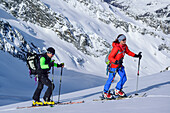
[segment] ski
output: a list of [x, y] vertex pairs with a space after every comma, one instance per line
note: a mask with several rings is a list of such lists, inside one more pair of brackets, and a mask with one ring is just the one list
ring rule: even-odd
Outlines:
[[133, 96], [131, 95], [130, 95], [126, 97], [120, 97], [120, 96], [112, 98], [113, 99], [106, 99], [100, 96], [100, 98], [98, 99], [93, 99], [93, 101], [102, 101], [115, 100], [119, 100], [127, 98], [131, 98]]
[[133, 98], [140, 97], [146, 97], [148, 95], [145, 93], [143, 94], [136, 95], [132, 94], [125, 97], [117, 96], [116, 96], [112, 99], [106, 99], [100, 96], [100, 98], [98, 99], [93, 99], [93, 101], [103, 101], [116, 100], [120, 100]]
[[69, 101], [71, 102], [62, 102], [54, 104], [56, 105], [64, 105], [71, 104], [75, 104], [84, 103], [86, 101], [81, 101], [73, 102]]
[[53, 105], [48, 105], [34, 106], [28, 106], [18, 107], [15, 109], [21, 109], [28, 108], [32, 108], [43, 107], [47, 106], [46, 107], [48, 106], [53, 107], [57, 105], [63, 105], [76, 104], [84, 103], [84, 101], [79, 101], [75, 102], [69, 101], [71, 102], [58, 102]]
[[132, 98], [139, 97], [147, 97], [147, 94], [145, 93], [141, 94], [139, 94], [135, 95], [137, 94], [131, 95], [134, 97]]
[[122, 97], [120, 96], [116, 97], [115, 100], [120, 100], [124, 99], [133, 98], [133, 95], [129, 95], [129, 96]]
[[145, 92], [144, 94], [137, 94], [139, 95], [132, 94], [126, 97], [123, 97], [119, 96], [116, 98], [115, 99], [115, 100], [119, 100], [131, 98], [142, 97], [146, 97], [147, 96]]

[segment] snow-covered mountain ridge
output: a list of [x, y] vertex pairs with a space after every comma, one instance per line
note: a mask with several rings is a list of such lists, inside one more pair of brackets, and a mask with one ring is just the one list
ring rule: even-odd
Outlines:
[[107, 48], [111, 45], [104, 40], [99, 36], [94, 33], [92, 34], [87, 34], [83, 29], [83, 28], [77, 26], [73, 26], [70, 22], [68, 18], [61, 14], [53, 11], [41, 2], [42, 1], [36, 0], [29, 0], [19, 1], [11, 0], [5, 1], [7, 0], [2, 0], [0, 3], [1, 4], [3, 5], [5, 9], [15, 17], [27, 22], [32, 22], [30, 23], [36, 24], [42, 27], [51, 29], [55, 32], [57, 33], [57, 37], [63, 39], [68, 42], [74, 44], [75, 47], [79, 50], [86, 54], [96, 56], [94, 57], [98, 57], [107, 53]]
[[[168, 36], [161, 31], [157, 30], [150, 26], [149, 27], [143, 22], [134, 20], [131, 16], [127, 16], [126, 13], [127, 11], [123, 9], [110, 5], [105, 2], [97, 0], [98, 1], [90, 0], [67, 0], [56, 2], [48, 2], [45, 0], [40, 1], [34, 0], [16, 1], [10, 0], [6, 1], [2, 0], [1, 5], [6, 11], [14, 16], [20, 20], [20, 24], [27, 30], [29, 30], [29, 32], [33, 37], [37, 37], [38, 33], [34, 27], [30, 27], [29, 23], [31, 23], [40, 26], [40, 27], [52, 30], [56, 35], [52, 37], [54, 37], [63, 39], [68, 42], [73, 44], [77, 49], [88, 55], [97, 57], [102, 56], [106, 54], [113, 40], [112, 36], [117, 37], [114, 35], [121, 33], [126, 34], [130, 43], [135, 39], [134, 36], [138, 37], [145, 43], [151, 40], [148, 38], [141, 38], [144, 37], [156, 37], [153, 39], [155, 43], [153, 47], [154, 52], [153, 53], [155, 58], [157, 52], [156, 51], [160, 54], [168, 55], [170, 49], [169, 44], [170, 42]], [[84, 57], [80, 58], [76, 58], [76, 61], [73, 56], [72, 58], [75, 62], [79, 61], [88, 62], [88, 60]], [[37, 51], [42, 51], [44, 46], [38, 46], [37, 43], [32, 44], [38, 49]], [[142, 43], [140, 47], [134, 46], [136, 52], [140, 48], [144, 49]], [[26, 36], [25, 41], [26, 42], [31, 44], [32, 42], [29, 40], [28, 42], [28, 36]], [[162, 65], [160, 71], [162, 71], [170, 65], [165, 64], [166, 66], [162, 68]], [[142, 67], [144, 68], [148, 67], [147, 64]], [[27, 51], [30, 49], [26, 48], [24, 49]], [[137, 14], [131, 13], [135, 16]], [[22, 37], [25, 37], [22, 33]], [[149, 42], [147, 46], [150, 46]], [[148, 53], [145, 50], [144, 53]], [[67, 53], [72, 56], [70, 53], [66, 52]], [[83, 19], [88, 18], [89, 20]], [[136, 43], [140, 43], [140, 41]], [[2, 50], [6, 50], [5, 48]]]
[[3, 50], [5, 53], [5, 51], [9, 53], [15, 57], [16, 57], [25, 61], [25, 56], [26, 58], [25, 53], [26, 55], [25, 51], [32, 52], [40, 53], [42, 52], [40, 48], [36, 47], [33, 43], [34, 42], [28, 42], [24, 39], [23, 35], [20, 34], [19, 31], [12, 27], [8, 22], [4, 22], [2, 19], [0, 22], [0, 50]]
[[[167, 31], [169, 28], [169, 26], [165, 24], [168, 27], [163, 28], [164, 30], [160, 30], [151, 25], [149, 25], [143, 21], [135, 19], [133, 18], [139, 18], [138, 15], [143, 13], [142, 12], [144, 8], [145, 9], [145, 6], [141, 7], [141, 8], [137, 6], [141, 3], [140, 1], [136, 2], [136, 7], [133, 7], [134, 5], [133, 1], [131, 5], [129, 2], [129, 6], [128, 8], [129, 10], [125, 10], [120, 7], [121, 8], [118, 8], [113, 5], [108, 5], [106, 2], [98, 0], [64, 0], [60, 2], [53, 4], [52, 4], [46, 0], [42, 0], [44, 3], [55, 11], [61, 12], [65, 15], [67, 15], [71, 22], [75, 22], [74, 18], [72, 18], [71, 14], [74, 13], [78, 14], [77, 10], [82, 12], [80, 13], [88, 16], [88, 18], [92, 18], [96, 21], [95, 22], [93, 21], [89, 22], [89, 26], [93, 28], [94, 27], [99, 23], [105, 26], [103, 28], [99, 27], [98, 28], [97, 30], [91, 29], [89, 30], [92, 30], [101, 35], [104, 39], [108, 40], [109, 43], [110, 39], [110, 35], [116, 37], [115, 34], [121, 32], [125, 32], [125, 34], [131, 34], [132, 40], [133, 42], [136, 37], [136, 41], [139, 34], [141, 34], [139, 39], [143, 40], [143, 44], [147, 42], [149, 42], [154, 43], [154, 42], [149, 39], [144, 37], [152, 37], [155, 42], [154, 51], [160, 51], [164, 54], [169, 53], [170, 48], [169, 44], [170, 46], [169, 34], [164, 33], [163, 31]], [[168, 3], [168, 0], [167, 0], [162, 4], [164, 5], [159, 5], [162, 3], [158, 2], [155, 6], [154, 4], [153, 6], [158, 8], [159, 9], [166, 7]], [[109, 36], [105, 34], [101, 31], [106, 30], [105, 25], [110, 26], [111, 26], [112, 31], [108, 33], [110, 33], [109, 37], [106, 36]], [[83, 27], [87, 26], [83, 23], [88, 23], [84, 21], [80, 16], [80, 20], [76, 21], [77, 23], [81, 23]], [[151, 19], [149, 19], [149, 22], [154, 22], [152, 23], [156, 26], [160, 24], [156, 22], [155, 22]], [[167, 18], [161, 20], [161, 23], [165, 23], [164, 20], [168, 20], [168, 15]], [[143, 11], [149, 12], [149, 8], [147, 8]], [[144, 3], [146, 3], [146, 6], [149, 1], [144, 0]], [[143, 46], [141, 41], [138, 42], [141, 44], [137, 44]], [[144, 46], [148, 49], [148, 53], [149, 51], [148, 46]], [[150, 8], [150, 9], [152, 13], [153, 8]], [[126, 1], [125, 1], [121, 3], [126, 3]], [[131, 16], [128, 15], [128, 11], [129, 13]], [[153, 1], [155, 0], [151, 0], [151, 2]], [[118, 4], [122, 6], [124, 5]], [[155, 8], [153, 12], [156, 10]], [[139, 10], [139, 12], [135, 11]], [[113, 3], [114, 0], [111, 2]], [[155, 53], [152, 54], [156, 55]], [[82, 20], [83, 22], [80, 21]]]
[[[169, 22], [170, 16], [170, 4], [168, 0], [166, 0], [162, 2], [161, 3], [156, 0], [151, 0], [149, 1], [143, 0], [139, 2], [137, 1], [125, 0], [127, 1], [122, 0], [116, 1], [118, 0], [104, 0], [108, 3], [114, 6], [119, 8], [125, 12], [127, 16], [129, 16], [135, 19], [136, 20], [140, 20], [144, 23], [153, 28], [156, 30], [161, 31], [166, 34], [170, 34], [170, 20]], [[138, 9], [135, 8], [138, 7]]]
[[[116, 28], [120, 28], [124, 30], [125, 32], [129, 32], [129, 30], [132, 30], [132, 32], [138, 32], [144, 35], [148, 34], [156, 38], [160, 38], [163, 40], [167, 40], [165, 39], [169, 37], [166, 35], [170, 34], [170, 27], [169, 18], [170, 11], [169, 7], [170, 3], [167, 5], [163, 4], [165, 5], [163, 8], [157, 9], [156, 8], [154, 12], [146, 12], [143, 14], [138, 13], [140, 12], [133, 12], [133, 10], [131, 10], [132, 5], [134, 4], [133, 2], [128, 5], [127, 5], [125, 0], [122, 4], [122, 2], [113, 0], [105, 1], [106, 2], [112, 5], [113, 6], [105, 7], [103, 6], [97, 2], [90, 0], [62, 0], [64, 1], [71, 5], [75, 8], [80, 10], [83, 12], [88, 12], [86, 13], [90, 16], [97, 18], [102, 22], [106, 23], [107, 24], [111, 24]], [[118, 7], [121, 10], [129, 17], [136, 20], [137, 21], [143, 21], [141, 22], [145, 25], [138, 25], [133, 23], [133, 22], [125, 20], [119, 15], [114, 7]], [[160, 44], [160, 47], [162, 47], [168, 50], [170, 50], [170, 47], [166, 44]], [[147, 4], [146, 5], [146, 6], [154, 4], [152, 2]], [[160, 32], [166, 34], [165, 36], [160, 35]], [[147, 27], [149, 26], [150, 28]]]
[[[101, 36], [99, 39], [99, 36], [87, 34], [83, 29], [82, 27], [77, 28], [77, 26], [73, 26], [69, 19], [62, 14], [53, 11], [41, 2], [36, 0], [30, 1], [29, 0], [23, 1], [16, 1], [10, 0], [6, 1], [2, 0], [1, 2], [10, 13], [14, 16], [23, 20], [27, 22], [28, 21], [32, 23], [40, 25], [42, 27], [53, 29], [58, 35], [58, 37], [63, 39], [69, 42], [75, 44], [76, 48], [87, 54], [97, 56], [103, 55], [107, 53], [107, 49], [102, 48], [101, 50], [98, 50], [96, 45], [95, 42], [100, 43], [102, 43], [98, 45], [108, 48], [110, 46], [106, 41], [105, 42]], [[154, 32], [149, 29], [146, 28], [146, 26], [142, 27], [129, 22], [127, 22], [118, 17], [116, 13], [116, 9], [113, 9], [110, 5], [109, 7], [105, 7], [101, 5], [97, 2], [86, 0], [63, 0], [76, 8], [83, 6], [81, 10], [86, 12], [91, 16], [96, 17], [101, 21], [107, 24], [113, 24], [115, 28], [119, 27], [125, 31], [125, 32], [129, 32], [130, 28], [134, 32], [138, 32], [142, 34], [142, 35], [149, 34], [155, 37], [161, 38], [162, 40], [166, 40], [166, 36], [159, 35], [159, 32]], [[121, 5], [122, 5], [122, 7], [118, 7], [124, 10], [127, 16], [134, 18], [136, 20], [142, 20], [142, 22], [157, 30], [162, 29], [164, 34], [169, 34], [169, 26], [165, 24], [169, 23], [167, 19], [169, 18], [169, 12], [168, 5], [164, 8], [156, 10], [157, 17], [162, 17], [166, 16], [168, 18], [163, 20], [165, 21], [160, 20], [160, 22], [156, 21], [154, 16], [150, 16], [150, 12], [146, 12], [143, 17], [142, 14], [138, 15], [133, 12], [128, 10], [129, 9], [130, 9], [130, 5], [125, 8], [124, 7], [121, 3], [117, 3], [117, 1], [106, 1], [114, 6], [116, 5], [114, 4]], [[170, 48], [167, 44], [160, 44], [159, 47], [164, 48], [169, 50]], [[146, 17], [147, 14], [150, 17]], [[96, 52], [94, 55], [94, 51]], [[164, 16], [159, 16], [162, 15]]]

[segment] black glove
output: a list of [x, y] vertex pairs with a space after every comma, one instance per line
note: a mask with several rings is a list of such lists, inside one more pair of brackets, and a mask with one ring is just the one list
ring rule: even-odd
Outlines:
[[49, 66], [52, 67], [54, 67], [54, 61], [50, 62]]
[[57, 67], [64, 67], [64, 63], [60, 63], [62, 64], [57, 64]]
[[141, 59], [142, 57], [141, 53], [143, 52], [139, 52], [138, 55], [136, 53], [134, 57]]

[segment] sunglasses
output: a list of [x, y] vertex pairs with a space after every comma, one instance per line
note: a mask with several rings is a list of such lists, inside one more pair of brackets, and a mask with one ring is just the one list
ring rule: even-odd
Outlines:
[[126, 38], [122, 40], [122, 41], [126, 41]]
[[54, 55], [55, 54], [48, 51], [47, 53]]

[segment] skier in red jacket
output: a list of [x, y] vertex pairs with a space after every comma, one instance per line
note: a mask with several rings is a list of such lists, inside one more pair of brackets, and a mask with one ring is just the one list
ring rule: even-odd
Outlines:
[[142, 58], [142, 56], [143, 55], [139, 54], [138, 55], [134, 53], [129, 50], [127, 45], [126, 44], [126, 36], [122, 34], [120, 34], [117, 38], [113, 43], [113, 45], [112, 43], [113, 48], [110, 54], [109, 54], [108, 58], [110, 62], [110, 70], [108, 81], [107, 79], [106, 83], [104, 87], [104, 90], [103, 97], [109, 99], [114, 97], [112, 96], [114, 95], [110, 94], [109, 89], [113, 79], [115, 76], [117, 72], [118, 72], [118, 73], [120, 77], [120, 79], [116, 86], [115, 91], [114, 90], [115, 94], [115, 95], [122, 96], [126, 96], [126, 94], [122, 91], [123, 87], [123, 86], [127, 80], [126, 75], [124, 68], [124, 66], [122, 65], [125, 54], [129, 54], [127, 55], [138, 58]]

